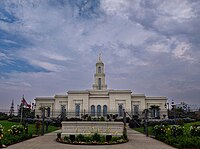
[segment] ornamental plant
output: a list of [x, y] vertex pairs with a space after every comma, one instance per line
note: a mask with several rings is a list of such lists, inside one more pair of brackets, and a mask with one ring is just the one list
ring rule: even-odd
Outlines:
[[184, 127], [179, 125], [172, 125], [171, 128], [171, 135], [176, 136], [182, 136], [184, 132]]
[[129, 140], [125, 140], [123, 136], [121, 136], [103, 135], [96, 133], [92, 135], [90, 135], [86, 134], [88, 135], [78, 134], [76, 137], [75, 135], [65, 136], [64, 139], [58, 139], [57, 137], [57, 141], [60, 142], [76, 144], [111, 144], [124, 143], [128, 141]]
[[76, 136], [76, 141], [79, 142], [85, 142], [85, 137], [81, 134], [80, 134]]
[[182, 136], [184, 133], [184, 127], [179, 125], [166, 126], [164, 125], [156, 125], [156, 127], [155, 125], [153, 129], [153, 133], [156, 137], [159, 136], [174, 136], [174, 137], [178, 136]]
[[3, 133], [3, 127], [0, 123], [0, 148], [2, 145]]
[[190, 134], [193, 136], [199, 136], [200, 138], [200, 126], [198, 125], [194, 125], [190, 127]]
[[159, 136], [165, 136], [167, 131], [167, 127], [164, 125], [155, 125], [153, 128], [153, 133], [156, 137]]
[[102, 141], [101, 140], [101, 135], [97, 133], [94, 133], [92, 136], [92, 140], [98, 142]]
[[10, 134], [14, 135], [18, 135], [23, 133], [24, 129], [23, 125], [15, 125], [11, 126], [11, 129], [7, 130], [11, 133]]

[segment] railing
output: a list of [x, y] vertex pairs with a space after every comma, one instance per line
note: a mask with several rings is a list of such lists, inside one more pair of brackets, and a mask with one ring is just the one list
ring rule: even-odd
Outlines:
[[[73, 112], [71, 111], [61, 112], [61, 110], [52, 110], [48, 113], [49, 112], [45, 111], [45, 117], [55, 117], [53, 118], [59, 117], [63, 117], [72, 118], [70, 117], [82, 118], [86, 116], [91, 116], [93, 118], [97, 118], [104, 117], [110, 119], [108, 118], [117, 119], [123, 118], [123, 112], [122, 114], [118, 112], [115, 111], [111, 112], [93, 112], [89, 111], [88, 113], [87, 111]], [[158, 114], [157, 112], [157, 115], [150, 113], [148, 113], [148, 118], [152, 119], [157, 118], [161, 118], [165, 117], [163, 115], [167, 116], [167, 111], [165, 110], [160, 110]], [[127, 113], [127, 117], [133, 118], [131, 117], [135, 115], [136, 115], [140, 118], [144, 119], [145, 114], [144, 116], [143, 111], [145, 110], [141, 110], [136, 113], [128, 111], [126, 111]], [[40, 111], [36, 111], [35, 115], [37, 115], [41, 116], [42, 114], [42, 112]]]

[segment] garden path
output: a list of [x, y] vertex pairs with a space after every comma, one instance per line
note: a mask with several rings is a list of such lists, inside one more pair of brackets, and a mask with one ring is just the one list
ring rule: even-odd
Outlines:
[[128, 134], [129, 142], [127, 143], [115, 145], [101, 145], [97, 146], [91, 145], [81, 145], [83, 146], [77, 145], [71, 145], [58, 143], [55, 141], [57, 134], [58, 131], [46, 134], [46, 135], [30, 139], [26, 141], [21, 142], [7, 147], [7, 149], [44, 149], [42, 148], [51, 149], [94, 149], [92, 148], [99, 149], [174, 149], [174, 148], [170, 146], [152, 138], [146, 136], [140, 133], [128, 128], [128, 131], [127, 129]]

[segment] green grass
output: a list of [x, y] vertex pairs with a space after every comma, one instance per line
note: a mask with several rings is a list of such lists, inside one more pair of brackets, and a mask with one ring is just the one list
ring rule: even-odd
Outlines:
[[10, 122], [6, 120], [1, 120], [0, 123], [3, 127], [4, 132], [8, 132], [6, 131], [11, 128], [11, 126], [18, 124], [19, 123], [14, 122]]
[[[135, 128], [133, 129], [139, 132], [144, 134], [145, 132], [144, 131], [144, 127], [139, 127], [141, 128]], [[149, 135], [152, 135], [152, 131], [153, 127], [152, 126], [148, 126], [148, 131]]]
[[190, 126], [195, 125], [200, 125], [200, 121], [198, 121], [196, 122], [188, 123], [184, 124], [184, 128], [186, 132], [189, 132], [190, 128]]
[[[6, 120], [2, 120], [1, 122], [0, 120], [0, 124], [3, 126], [4, 132], [4, 133], [8, 132], [6, 131], [11, 128], [11, 126], [19, 124], [20, 123], [15, 122], [11, 122]], [[35, 124], [28, 124], [29, 135], [30, 133], [35, 134], [36, 133]], [[48, 132], [52, 132], [53, 131], [58, 130], [58, 128], [54, 126], [50, 126], [49, 124], [48, 131]]]

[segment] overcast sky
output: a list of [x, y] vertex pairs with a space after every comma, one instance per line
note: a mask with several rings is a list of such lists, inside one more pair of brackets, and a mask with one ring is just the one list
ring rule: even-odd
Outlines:
[[131, 89], [133, 93], [144, 93], [148, 96], [167, 96], [170, 102], [173, 98], [176, 103], [183, 101], [189, 104], [200, 105], [200, 0], [0, 0], [0, 109], [9, 109], [12, 98], [15, 102], [15, 106], [20, 103], [21, 98], [24, 93], [27, 102], [32, 102], [36, 96], [52, 96], [59, 93], [66, 94], [67, 91], [73, 89], [91, 89], [94, 78], [95, 64], [98, 58], [98, 53], [101, 52], [105, 67], [107, 84], [109, 89]]

